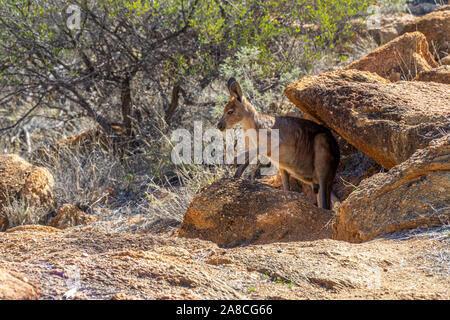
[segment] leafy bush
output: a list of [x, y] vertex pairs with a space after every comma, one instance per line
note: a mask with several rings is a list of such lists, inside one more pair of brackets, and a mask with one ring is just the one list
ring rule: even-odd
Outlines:
[[[296, 68], [307, 68], [320, 58], [322, 52], [347, 39], [352, 34], [351, 19], [365, 16], [371, 0], [291, 1], [234, 0], [225, 2], [212, 0], [130, 1], [111, 0], [98, 2], [71, 0], [52, 0], [32, 1], [0, 0], [0, 72], [1, 100], [5, 105], [17, 104], [17, 100], [31, 100], [27, 108], [14, 117], [7, 117], [1, 121], [3, 127], [14, 128], [22, 124], [28, 116], [42, 116], [37, 110], [52, 109], [52, 118], [57, 121], [87, 117], [101, 125], [106, 132], [113, 133], [112, 126], [119, 122], [130, 137], [134, 137], [136, 127], [148, 120], [161, 119], [169, 124], [179, 105], [197, 105], [199, 94], [220, 76], [219, 67], [228, 58], [251, 49], [261, 71], [258, 76], [277, 80], [287, 71]], [[68, 23], [72, 17], [66, 9], [73, 5], [80, 10], [80, 29], [71, 29]], [[141, 101], [140, 96], [150, 96], [149, 101]]]

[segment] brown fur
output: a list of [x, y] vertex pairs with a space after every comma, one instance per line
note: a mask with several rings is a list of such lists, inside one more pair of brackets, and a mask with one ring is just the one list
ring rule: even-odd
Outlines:
[[[284, 190], [290, 190], [289, 181], [290, 175], [299, 180], [311, 185], [314, 191], [318, 196], [318, 206], [329, 210], [331, 206], [331, 187], [340, 159], [339, 147], [336, 141], [328, 129], [311, 121], [295, 117], [283, 116], [274, 116], [258, 113], [250, 102], [244, 98], [238, 83], [234, 79], [230, 79], [229, 83], [230, 99], [224, 109], [224, 113], [218, 124], [220, 130], [230, 129], [240, 122], [244, 130], [253, 129], [278, 129], [280, 142], [279, 149], [279, 161], [278, 166], [281, 176]], [[250, 161], [246, 157], [246, 163], [237, 169], [235, 177], [240, 177]], [[268, 151], [269, 159], [271, 153]]]

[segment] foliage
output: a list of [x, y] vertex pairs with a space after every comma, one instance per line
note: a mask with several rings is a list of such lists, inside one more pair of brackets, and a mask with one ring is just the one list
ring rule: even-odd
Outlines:
[[[112, 125], [119, 122], [129, 136], [133, 136], [134, 127], [146, 121], [168, 122], [180, 105], [198, 105], [199, 94], [219, 76], [219, 66], [235, 55], [251, 49], [262, 72], [255, 76], [278, 80], [286, 71], [304, 64], [312, 64], [325, 48], [331, 48], [352, 34], [350, 22], [352, 18], [364, 16], [370, 0], [293, 1], [289, 0], [273, 1], [251, 0], [242, 1], [192, 0], [149, 1], [143, 0], [126, 1], [114, 0], [97, 1], [65, 0], [0, 0], [0, 64], [2, 96], [0, 100], [3, 105], [18, 104], [18, 100], [28, 99], [32, 102], [19, 117], [3, 121], [3, 128], [14, 128], [40, 108], [49, 108], [57, 111], [55, 116], [58, 120], [88, 117], [99, 123], [108, 132], [113, 134]], [[70, 22], [76, 22], [73, 7], [80, 10], [79, 28], [71, 28]], [[302, 52], [299, 56], [294, 50], [300, 44]], [[142, 101], [141, 96], [151, 96], [150, 101]]]

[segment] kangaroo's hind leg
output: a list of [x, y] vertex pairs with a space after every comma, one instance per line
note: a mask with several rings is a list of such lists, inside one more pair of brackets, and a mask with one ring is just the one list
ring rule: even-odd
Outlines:
[[319, 196], [319, 184], [314, 184], [314, 182], [311, 186], [313, 191], [313, 193], [315, 197], [314, 204], [318, 206], [319, 206], [320, 201]]
[[251, 181], [254, 182], [257, 176], [258, 172], [261, 168], [261, 162], [257, 161], [259, 162], [256, 165], [252, 166], [252, 168], [250, 178]]
[[289, 174], [286, 170], [279, 168], [281, 178], [283, 187], [284, 192], [285, 191], [290, 191]]
[[333, 160], [333, 156], [330, 150], [330, 146], [329, 137], [325, 134], [318, 134], [314, 139], [314, 171], [317, 181], [319, 185], [318, 202], [318, 207], [326, 209], [331, 209], [331, 199], [330, 195], [331, 191], [331, 185], [334, 178]]

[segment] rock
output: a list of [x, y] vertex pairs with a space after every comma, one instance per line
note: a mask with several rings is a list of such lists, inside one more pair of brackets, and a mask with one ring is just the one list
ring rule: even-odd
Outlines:
[[446, 56], [450, 51], [450, 40], [449, 36], [450, 32], [450, 5], [446, 5], [426, 15], [406, 24], [401, 33], [406, 33], [418, 31], [424, 34], [428, 42], [430, 50], [432, 53], [440, 57]]
[[[0, 213], [2, 206], [15, 199], [26, 199], [31, 202], [34, 206], [48, 207], [53, 204], [53, 194], [54, 180], [52, 174], [45, 168], [32, 165], [17, 155], [10, 154], [0, 155]], [[3, 231], [8, 226], [5, 219], [2, 224], [0, 220], [0, 225], [3, 225]]]
[[384, 45], [380, 47], [358, 60], [345, 67], [346, 70], [353, 69], [372, 72], [392, 81], [398, 81], [402, 79], [407, 80], [413, 79], [419, 72], [430, 70], [439, 66], [429, 51], [427, 40], [424, 35], [419, 32], [411, 32], [398, 37]]
[[[450, 10], [450, 4], [445, 4], [447, 5], [442, 5], [438, 7], [435, 11], [439, 12], [442, 11], [446, 11]], [[447, 1], [448, 3], [448, 0]]]
[[450, 84], [450, 65], [444, 65], [437, 68], [427, 71], [423, 71], [418, 74], [414, 80], [417, 81], [429, 81], [447, 84]]
[[414, 15], [422, 15], [427, 14], [432, 12], [438, 8], [438, 5], [437, 5], [433, 3], [421, 3], [413, 5], [411, 4], [408, 6], [408, 10]]
[[445, 136], [431, 142], [429, 147], [418, 150], [406, 161], [390, 170], [389, 172], [377, 174], [363, 181], [358, 187], [340, 206], [336, 223], [333, 227], [334, 232], [333, 238], [353, 242], [361, 242], [369, 240], [379, 235], [413, 228], [438, 226], [449, 222], [450, 216], [450, 133]]
[[441, 59], [440, 61], [442, 65], [450, 65], [450, 55], [447, 55], [447, 56]]
[[96, 216], [89, 215], [84, 212], [77, 207], [69, 204], [64, 204], [58, 211], [57, 215], [50, 220], [49, 225], [50, 226], [61, 229], [65, 229], [71, 227], [79, 225], [87, 225], [92, 223], [98, 220]]
[[398, 29], [394, 26], [390, 25], [391, 26], [386, 26], [379, 30], [379, 44], [385, 44], [390, 41], [393, 40], [398, 37], [399, 33]]
[[40, 295], [40, 290], [37, 285], [33, 285], [27, 277], [23, 274], [13, 272], [0, 268], [0, 300], [35, 300], [39, 299]]
[[381, 16], [379, 22], [379, 27], [371, 27], [368, 31], [372, 37], [379, 45], [383, 45], [399, 36], [403, 30], [404, 26], [408, 23], [416, 19], [415, 15], [409, 14], [395, 14], [393, 15]]
[[353, 70], [346, 70], [339, 72], [331, 72], [313, 76], [309, 76], [289, 85], [283, 93], [298, 107], [316, 121], [329, 127], [339, 134], [356, 148], [369, 156], [385, 168], [389, 169], [405, 161], [418, 149], [425, 148], [433, 138], [441, 136], [441, 131], [450, 131], [450, 85], [432, 82], [404, 81], [392, 83], [372, 73]]
[[[274, 174], [276, 175], [268, 176], [263, 176], [261, 180], [261, 182], [269, 185], [275, 188], [280, 189], [283, 187], [281, 178], [280, 174]], [[289, 178], [289, 182], [291, 190], [292, 191], [299, 192], [303, 192], [302, 185], [299, 183], [302, 183], [291, 176]]]
[[291, 103], [285, 99], [287, 101], [281, 101], [273, 102], [269, 104], [267, 112], [270, 114], [276, 114], [284, 116], [295, 116], [300, 117], [302, 116], [301, 111], [297, 108]]
[[257, 182], [253, 183], [247, 180], [221, 179], [202, 189], [198, 195], [193, 199], [186, 213], [182, 224], [179, 230], [179, 235], [191, 238], [199, 238], [212, 241], [221, 246], [229, 247], [247, 243], [256, 244], [283, 241], [302, 241], [329, 238], [331, 234], [330, 222], [333, 218], [333, 212], [328, 210], [320, 209], [309, 202], [301, 194], [294, 192], [285, 192]]

